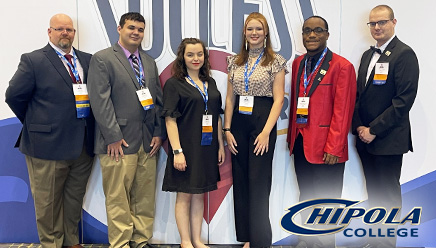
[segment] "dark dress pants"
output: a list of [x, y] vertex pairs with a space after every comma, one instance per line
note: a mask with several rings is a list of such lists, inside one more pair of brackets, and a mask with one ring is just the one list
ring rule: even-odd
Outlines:
[[237, 240], [241, 242], [250, 242], [250, 247], [267, 247], [271, 246], [272, 240], [272, 235], [271, 226], [269, 218], [269, 199], [271, 187], [272, 175], [272, 163], [277, 133], [275, 126], [269, 135], [269, 148], [268, 152], [257, 156], [254, 153], [254, 141], [263, 129], [270, 112], [273, 101], [271, 97], [255, 97], [254, 103], [253, 114], [251, 115], [240, 114], [238, 111], [239, 102], [238, 104], [239, 97], [237, 97], [232, 122], [231, 130], [237, 143], [238, 154], [232, 156], [233, 190], [234, 200], [235, 222]]
[[[356, 147], [361, 160], [366, 182], [366, 187], [368, 195], [368, 203], [370, 208], [375, 207], [384, 207], [388, 211], [393, 207], [402, 207], [401, 189], [400, 180], [402, 164], [403, 154], [397, 155], [375, 155], [368, 152], [366, 148], [367, 145], [357, 138], [356, 141]], [[375, 247], [395, 247], [396, 243], [396, 237], [389, 237], [379, 238], [375, 237], [367, 241]], [[386, 228], [392, 228], [395, 226], [389, 225], [376, 225], [370, 227], [374, 229], [381, 228], [383, 233], [386, 233]]]
[[[338, 163], [333, 165], [319, 164], [313, 164], [307, 161], [304, 151], [303, 144], [303, 138], [301, 134], [299, 134], [295, 142], [293, 150], [295, 170], [300, 192], [300, 201], [323, 198], [340, 198], [342, 193], [344, 168], [345, 168], [345, 163]], [[312, 247], [315, 245], [326, 248], [331, 247], [335, 247], [335, 234], [330, 235], [316, 236], [299, 236], [299, 241], [305, 241], [308, 245], [308, 247]], [[303, 224], [308, 218], [310, 213], [304, 210], [301, 214]], [[315, 228], [311, 224], [308, 228]]]

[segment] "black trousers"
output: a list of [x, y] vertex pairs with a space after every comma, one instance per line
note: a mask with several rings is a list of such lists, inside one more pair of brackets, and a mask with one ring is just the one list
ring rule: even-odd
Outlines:
[[[356, 145], [357, 151], [361, 160], [366, 182], [366, 186], [368, 197], [368, 203], [370, 208], [375, 207], [384, 207], [388, 211], [393, 207], [402, 207], [401, 189], [400, 180], [402, 164], [403, 154], [397, 155], [374, 155], [367, 152], [366, 148], [366, 144], [357, 138], [356, 141]], [[386, 238], [374, 238], [368, 241], [376, 247], [395, 247], [396, 243], [396, 237]], [[381, 229], [393, 228], [393, 226], [380, 225], [376, 225], [371, 228], [383, 228]]]
[[272, 97], [254, 97], [254, 106], [252, 115], [239, 114], [238, 110], [239, 102], [238, 96], [232, 120], [231, 130], [237, 143], [238, 154], [232, 156], [233, 190], [234, 200], [235, 222], [237, 240], [241, 242], [250, 242], [250, 247], [266, 247], [271, 246], [272, 240], [272, 235], [271, 226], [269, 218], [269, 199], [271, 187], [272, 175], [272, 163], [276, 139], [277, 135], [276, 126], [272, 130], [269, 137], [269, 152], [256, 156], [254, 152], [254, 143], [257, 136], [263, 129], [269, 115], [273, 102]]
[[[333, 165], [319, 164], [313, 164], [307, 161], [304, 151], [303, 142], [303, 138], [301, 134], [299, 134], [295, 142], [293, 150], [294, 158], [294, 163], [297, 180], [299, 186], [300, 194], [299, 200], [302, 201], [321, 198], [340, 198], [342, 193], [344, 168], [345, 168], [345, 163], [338, 163]], [[315, 243], [320, 247], [335, 247], [335, 234], [330, 235], [316, 236], [299, 236], [299, 241], [305, 241], [311, 248]], [[306, 211], [301, 212], [302, 222], [305, 223], [310, 213]], [[312, 225], [307, 227], [309, 228], [315, 227]]]

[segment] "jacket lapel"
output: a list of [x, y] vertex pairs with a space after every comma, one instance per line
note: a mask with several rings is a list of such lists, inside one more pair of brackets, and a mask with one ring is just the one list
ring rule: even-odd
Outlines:
[[82, 80], [82, 83], [86, 84], [87, 78], [87, 74], [89, 66], [88, 60], [87, 62], [86, 60], [82, 58], [81, 54], [77, 52], [77, 50], [73, 48], [76, 55], [78, 59], [83, 70], [84, 78], [80, 79]]
[[360, 66], [364, 69], [362, 74], [359, 76], [362, 78], [359, 83], [358, 88], [359, 86], [359, 92], [361, 92], [365, 89], [365, 85], [368, 85], [369, 81], [371, 81], [373, 78], [374, 74], [374, 70], [373, 69], [367, 81], [366, 79], [369, 65], [372, 58], [373, 52], [373, 51], [369, 49], [363, 55], [362, 62]]
[[396, 37], [394, 37], [390, 43], [388, 45], [384, 51], [381, 55], [377, 62], [389, 62], [391, 59], [391, 54], [392, 54], [395, 47], [398, 42], [398, 38]]
[[319, 85], [323, 78], [326, 74], [328, 70], [330, 65], [330, 61], [332, 60], [332, 52], [328, 49], [327, 53], [325, 56], [323, 63], [321, 64], [317, 74], [313, 80], [313, 83], [308, 94], [309, 98], [313, 92], [317, 87]]
[[[320, 69], [319, 69], [317, 74], [313, 80], [313, 83], [311, 87], [310, 86], [310, 90], [308, 93], [309, 98], [313, 92], [320, 83], [327, 72], [329, 68], [331, 59], [332, 59], [332, 52], [328, 49], [323, 62], [320, 66]], [[299, 94], [300, 84], [305, 82], [301, 82], [301, 76], [303, 72], [304, 68], [305, 61], [307, 57], [307, 53], [302, 60], [300, 64], [297, 76], [297, 79], [299, 83], [296, 86], [296, 99], [298, 98]]]
[[[388, 45], [377, 61], [377, 63], [381, 63], [390, 62], [391, 58], [392, 51], [393, 51], [399, 39], [395, 36]], [[361, 91], [366, 91], [366, 90], [372, 82], [375, 74], [375, 65], [372, 69], [370, 76], [369, 76], [367, 82], [366, 79], [366, 74], [362, 76], [364, 76], [364, 81], [366, 81], [366, 87], [365, 85], [361, 85]], [[373, 53], [369, 50], [369, 52], [366, 52], [366, 57], [364, 61], [362, 63], [363, 68], [368, 68], [369, 66], [370, 61], [372, 57]], [[366, 69], [365, 72], [367, 71]]]
[[53, 48], [52, 48], [49, 43], [43, 50], [45, 54], [54, 67], [58, 72], [64, 80], [64, 81], [68, 87], [72, 89], [72, 85], [73, 83], [70, 76], [63, 63]]
[[113, 48], [115, 55], [120, 62], [126, 70], [131, 78], [133, 85], [134, 83], [135, 88], [139, 90], [140, 89], [139, 84], [137, 80], [132, 67], [130, 64], [130, 63], [123, 50], [118, 43], [115, 43], [113, 47]]
[[303, 82], [301, 82], [301, 76], [303, 72], [305, 61], [307, 57], [307, 53], [302, 60], [301, 60], [298, 71], [296, 80], [297, 80], [298, 84], [297, 82], [296, 89], [296, 94], [295, 99], [298, 99], [300, 86], [301, 83], [305, 83]]

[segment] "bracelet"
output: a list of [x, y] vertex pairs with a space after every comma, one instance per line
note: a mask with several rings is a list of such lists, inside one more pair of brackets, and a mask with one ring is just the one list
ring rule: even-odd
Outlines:
[[222, 130], [224, 134], [226, 131], [231, 131], [231, 129], [229, 128], [223, 128]]

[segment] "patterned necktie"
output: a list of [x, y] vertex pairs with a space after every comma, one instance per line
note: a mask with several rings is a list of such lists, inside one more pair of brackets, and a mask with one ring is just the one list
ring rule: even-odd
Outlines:
[[136, 78], [140, 78], [140, 71], [138, 59], [134, 54], [131, 54], [130, 57], [132, 61], [133, 68], [136, 76], [138, 77]]
[[312, 61], [313, 57], [309, 56], [307, 58], [306, 70], [306, 74], [309, 75], [310, 75], [310, 74], [312, 71]]
[[[69, 73], [71, 78], [74, 84], [75, 83], [81, 83], [81, 80], [79, 75], [79, 80], [80, 81], [76, 82], [76, 79], [69, 65], [68, 67]], [[74, 65], [72, 60], [73, 56], [69, 54], [65, 54], [64, 56], [68, 61], [73, 68], [74, 68]]]

